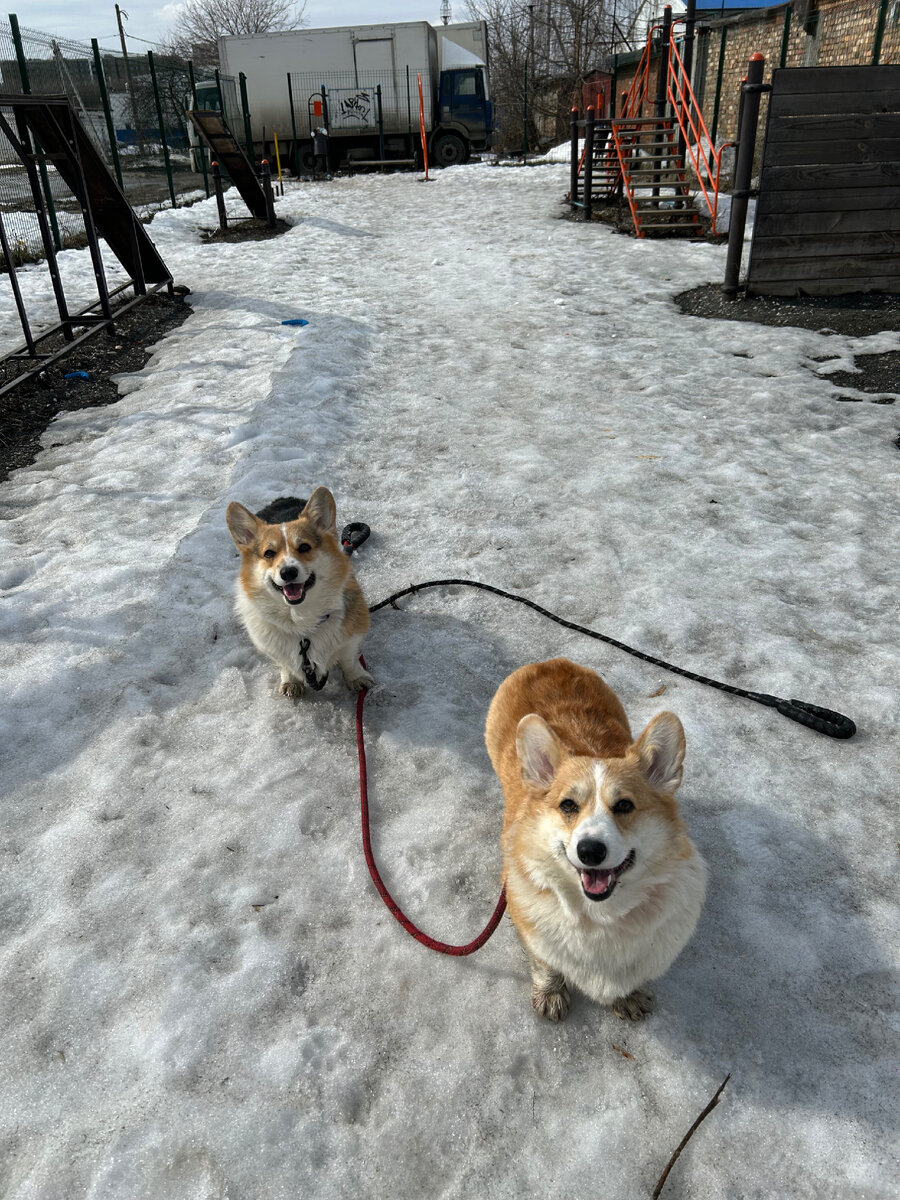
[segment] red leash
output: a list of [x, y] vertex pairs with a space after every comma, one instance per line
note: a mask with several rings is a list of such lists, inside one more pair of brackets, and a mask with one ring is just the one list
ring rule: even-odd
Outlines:
[[[371, 846], [367, 782], [367, 769], [363, 730], [363, 708], [366, 693], [364, 689], [358, 694], [356, 714], [356, 728], [359, 765], [363, 848], [366, 862], [372, 880], [384, 903], [401, 926], [420, 943], [435, 951], [452, 956], [467, 956], [484, 945], [497, 927], [506, 907], [505, 889], [501, 892], [499, 900], [492, 916], [482, 932], [470, 943], [460, 946], [451, 945], [432, 938], [417, 928], [405, 915], [391, 896], [378, 871]], [[359, 659], [365, 668], [365, 660]]]

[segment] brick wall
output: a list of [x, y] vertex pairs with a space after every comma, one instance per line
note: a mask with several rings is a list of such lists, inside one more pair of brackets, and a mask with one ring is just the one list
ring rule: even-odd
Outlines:
[[[751, 53], [762, 53], [766, 60], [765, 80], [770, 82], [772, 70], [782, 65], [790, 67], [807, 66], [867, 65], [871, 64], [880, 0], [794, 0], [790, 3], [760, 10], [752, 10], [734, 17], [708, 21], [698, 33], [694, 84], [708, 128], [712, 129], [716, 103], [717, 81], [720, 58], [724, 58], [716, 124], [716, 141], [735, 137], [740, 88]], [[879, 61], [885, 64], [900, 63], [900, 18], [900, 0], [888, 3]], [[615, 78], [618, 98], [629, 87], [638, 64], [621, 65]], [[651, 95], [655, 93], [656, 62], [651, 67]], [[766, 100], [763, 96], [759, 126], [764, 126]], [[783, 64], [781, 54], [787, 25]]]

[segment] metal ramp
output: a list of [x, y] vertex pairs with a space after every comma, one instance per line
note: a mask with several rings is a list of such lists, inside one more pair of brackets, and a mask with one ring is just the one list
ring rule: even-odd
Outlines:
[[170, 283], [171, 275], [144, 227], [138, 219], [97, 149], [80, 122], [66, 96], [3, 94], [0, 98], [0, 108], [10, 108], [14, 113], [17, 129], [15, 134], [2, 119], [3, 131], [27, 156], [29, 139], [41, 148], [35, 157], [50, 162], [79, 203], [85, 215], [86, 225], [92, 223], [118, 260], [141, 289], [146, 284]]
[[223, 114], [216, 110], [191, 110], [186, 114], [199, 134], [209, 147], [214, 157], [227, 172], [252, 215], [259, 220], [267, 221], [269, 217], [266, 196], [252, 165], [226, 123]]

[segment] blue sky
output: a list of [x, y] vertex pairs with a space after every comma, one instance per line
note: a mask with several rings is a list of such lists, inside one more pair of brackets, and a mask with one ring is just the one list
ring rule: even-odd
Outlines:
[[[26, 0], [12, 0], [8, 10], [16, 12], [21, 26], [85, 42], [96, 36], [102, 47], [113, 48], [119, 46], [114, 8], [115, 0], [100, 3], [95, 0]], [[306, 13], [308, 25], [319, 26], [373, 23], [381, 21], [427, 20], [438, 23], [440, 15], [440, 0], [309, 0]], [[144, 41], [152, 43], [164, 37], [173, 24], [179, 7], [177, 3], [161, 3], [157, 0], [127, 0], [119, 6], [130, 15], [124, 26], [130, 38], [130, 47], [139, 52]], [[467, 19], [464, 0], [452, 0], [453, 16], [459, 20]], [[772, 0], [745, 0], [746, 6], [761, 7]], [[699, 7], [705, 0], [698, 0]]]

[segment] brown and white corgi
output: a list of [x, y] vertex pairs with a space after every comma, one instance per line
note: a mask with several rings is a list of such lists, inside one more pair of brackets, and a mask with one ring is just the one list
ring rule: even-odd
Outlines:
[[333, 664], [339, 664], [349, 690], [358, 692], [375, 682], [359, 661], [360, 645], [370, 623], [368, 608], [348, 557], [342, 551], [337, 538], [335, 499], [326, 487], [317, 487], [308, 501], [281, 497], [255, 515], [236, 501], [227, 506], [227, 524], [242, 558], [235, 609], [255, 646], [281, 669], [281, 693], [290, 697], [302, 697], [307, 683], [317, 690], [322, 687]]
[[492, 700], [486, 723], [486, 745], [506, 799], [502, 838], [503, 866], [509, 913], [529, 957], [532, 980], [532, 1003], [537, 1013], [557, 1022], [567, 1016], [570, 983], [623, 1018], [639, 1020], [651, 1009], [651, 998], [641, 987], [665, 972], [693, 933], [705, 897], [706, 869], [681, 820], [673, 794], [681, 782], [686, 739], [679, 719], [669, 711], [658, 714], [635, 742], [617, 696], [595, 672], [561, 658], [521, 667], [503, 682]]

